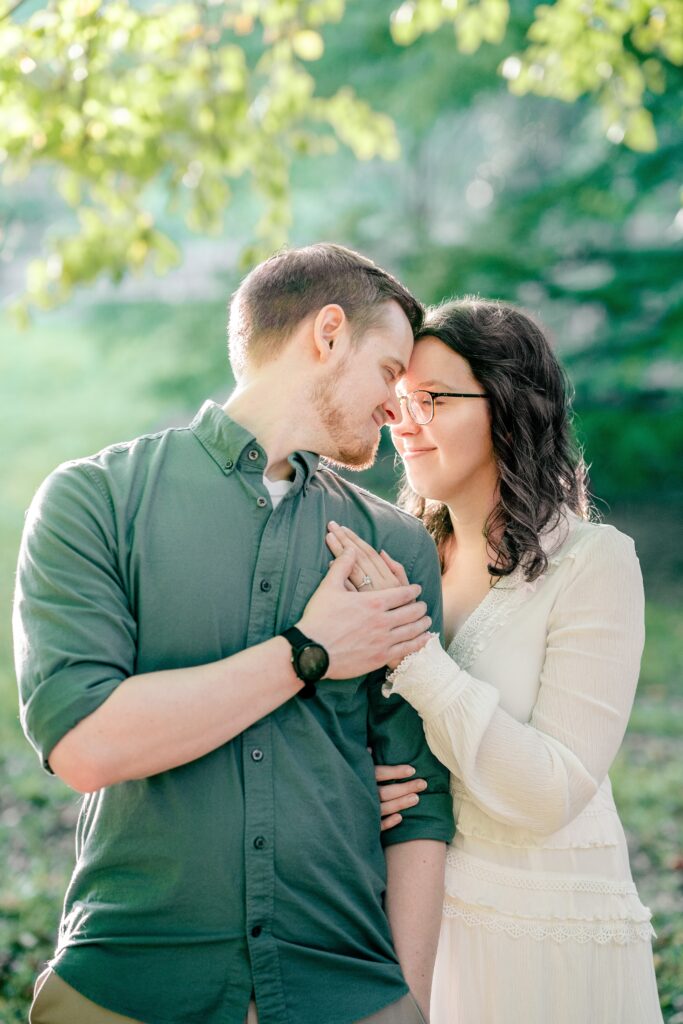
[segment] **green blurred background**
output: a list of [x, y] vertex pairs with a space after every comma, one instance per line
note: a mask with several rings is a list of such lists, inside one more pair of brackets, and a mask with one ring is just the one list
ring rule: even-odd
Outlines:
[[[612, 776], [642, 897], [654, 912], [656, 960], [664, 1018], [670, 1024], [683, 1022], [682, 947], [683, 813], [679, 765], [683, 746], [681, 535], [683, 428], [683, 213], [681, 208], [683, 51], [663, 62], [662, 82], [650, 66], [642, 102], [657, 139], [633, 121], [630, 147], [622, 143], [609, 98], [587, 85], [560, 99], [534, 94], [512, 95], [501, 69], [513, 54], [522, 53], [535, 10], [531, 2], [512, 3], [510, 24], [496, 27], [503, 0], [483, 10], [482, 46], [457, 23], [459, 49], [450, 22], [401, 46], [388, 30], [395, 3], [291, 3], [204, 4], [211, 46], [240, 45], [250, 66], [264, 57], [287, 17], [298, 20], [298, 44], [321, 99], [352, 85], [359, 99], [394, 121], [374, 120], [360, 108], [334, 109], [334, 131], [349, 145], [313, 144], [288, 124], [261, 138], [250, 156], [252, 181], [219, 165], [205, 197], [192, 181], [192, 151], [182, 180], [204, 213], [168, 205], [177, 151], [149, 168], [89, 166], [92, 138], [69, 152], [34, 142], [48, 87], [34, 95], [33, 154], [9, 144], [25, 128], [0, 127], [0, 157], [25, 159], [23, 181], [8, 173], [0, 197], [0, 397], [2, 496], [0, 515], [0, 858], [0, 1018], [9, 1023], [25, 1019], [33, 977], [53, 946], [62, 895], [72, 863], [78, 797], [43, 773], [19, 729], [10, 646], [10, 608], [14, 569], [24, 512], [39, 482], [58, 463], [148, 431], [187, 422], [206, 396], [223, 401], [232, 386], [225, 350], [226, 303], [247, 262], [287, 236], [293, 245], [328, 238], [359, 248], [396, 273], [426, 302], [471, 292], [516, 302], [535, 312], [550, 329], [575, 387], [576, 428], [590, 462], [592, 489], [600, 516], [634, 536], [646, 581], [648, 638], [633, 719]], [[116, 251], [116, 218], [138, 213], [140, 196], [169, 245], [143, 232]], [[392, 499], [399, 475], [386, 437], [376, 467], [354, 479]], [[25, 86], [15, 69], [26, 40], [7, 41], [0, 27], [0, 92]], [[79, 215], [83, 190], [111, 216], [107, 233], [89, 237]], [[107, 4], [71, 2], [50, 7], [61, 12], [75, 34]], [[139, 245], [173, 254], [179, 265], [164, 276], [153, 273]], [[594, 24], [574, 40], [589, 69], [606, 59], [593, 45]], [[29, 2], [4, 19], [20, 29], [42, 5]], [[445, 18], [457, 5], [436, 1], [412, 6], [412, 16], [437, 11]], [[624, 34], [624, 47], [641, 68], [653, 59]], [[59, 251], [61, 235], [77, 237], [80, 223], [84, 238]], [[583, 6], [608, 11], [630, 7], [606, 2]], [[295, 115], [317, 116], [309, 97]], [[92, 195], [100, 177], [112, 195]], [[16, 321], [22, 310], [32, 312], [28, 328]], [[53, 252], [46, 278], [38, 261]]]

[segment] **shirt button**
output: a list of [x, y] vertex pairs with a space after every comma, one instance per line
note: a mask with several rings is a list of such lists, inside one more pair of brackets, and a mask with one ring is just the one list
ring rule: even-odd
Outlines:
[[259, 454], [258, 450], [253, 449], [248, 452], [248, 459], [252, 461], [254, 461], [258, 460], [259, 456]]
[[260, 587], [261, 591], [265, 592], [269, 592], [272, 588], [271, 582], [267, 579], [262, 579], [260, 583]]
[[261, 836], [256, 836], [253, 842], [254, 849], [260, 850], [264, 849], [267, 845], [265, 837]]
[[258, 762], [262, 761], [264, 757], [264, 752], [260, 749], [257, 748], [252, 750], [251, 755], [253, 761]]
[[224, 469], [228, 470], [232, 469], [234, 464], [232, 459], [227, 459], [224, 464]]
[[259, 508], [263, 508], [266, 507], [267, 503], [267, 499], [263, 496], [259, 496], [256, 503]]
[[260, 936], [262, 932], [262, 927], [258, 925], [255, 925], [251, 930], [251, 935], [256, 938]]

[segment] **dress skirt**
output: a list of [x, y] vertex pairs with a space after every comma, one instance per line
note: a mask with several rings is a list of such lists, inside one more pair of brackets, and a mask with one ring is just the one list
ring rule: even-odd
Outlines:
[[511, 934], [500, 918], [496, 927], [494, 914], [485, 924], [480, 920], [467, 921], [467, 907], [459, 906], [455, 915], [447, 912], [455, 907], [447, 899], [441, 930], [432, 991], [431, 1024], [662, 1024], [650, 940], [643, 938], [627, 942], [542, 936], [543, 924], [535, 938], [530, 934]]

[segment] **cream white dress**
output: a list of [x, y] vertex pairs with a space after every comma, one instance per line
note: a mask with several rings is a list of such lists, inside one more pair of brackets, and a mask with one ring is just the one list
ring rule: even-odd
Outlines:
[[457, 831], [448, 853], [444, 910], [433, 988], [432, 1024], [658, 1024], [662, 1021], [653, 969], [650, 914], [640, 901], [630, 873], [627, 847], [607, 773], [622, 742], [633, 701], [644, 637], [642, 580], [632, 541], [610, 526], [592, 524], [571, 516], [543, 540], [551, 563], [542, 577], [528, 584], [519, 570], [496, 585], [463, 625], [446, 653], [435, 636], [421, 652], [404, 660], [387, 681], [385, 692], [398, 692], [420, 712], [430, 748], [451, 771]]

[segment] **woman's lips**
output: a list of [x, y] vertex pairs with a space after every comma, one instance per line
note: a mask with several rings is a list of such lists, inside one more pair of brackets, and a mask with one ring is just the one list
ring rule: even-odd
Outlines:
[[401, 456], [405, 459], [413, 459], [436, 450], [435, 448], [428, 448], [424, 449], [404, 449]]

